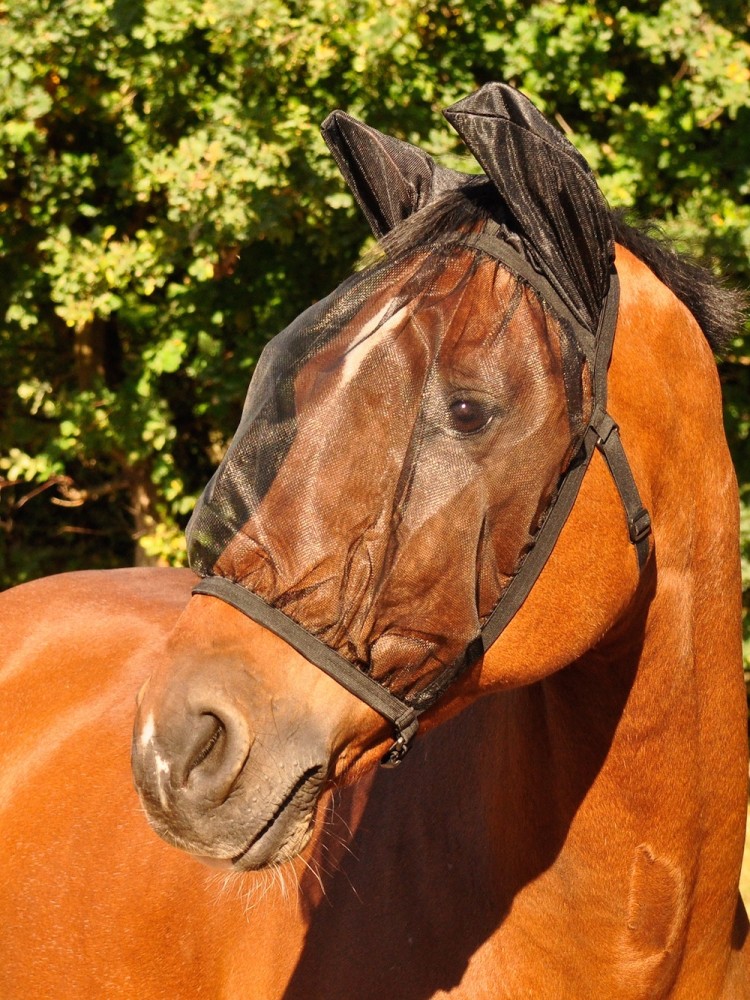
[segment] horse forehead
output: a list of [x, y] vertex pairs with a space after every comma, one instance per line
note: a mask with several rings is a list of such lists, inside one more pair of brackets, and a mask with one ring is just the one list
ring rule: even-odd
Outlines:
[[520, 384], [527, 383], [529, 389], [539, 381], [546, 382], [559, 376], [559, 328], [533, 290], [519, 280], [505, 274], [502, 283], [494, 287], [494, 294], [476, 297], [472, 295], [471, 309], [463, 318], [456, 317], [446, 326], [439, 350], [439, 364], [444, 371], [467, 378], [470, 383], [478, 378], [482, 381], [509, 380]]
[[496, 356], [493, 331], [505, 326], [509, 310], [519, 315], [520, 323], [509, 322], [508, 346], [517, 346], [532, 328], [536, 334], [540, 325], [541, 305], [525, 286], [517, 297], [518, 279], [491, 259], [465, 251], [449, 259], [443, 269], [425, 268], [429, 273], [421, 286], [419, 269], [413, 261], [405, 273], [386, 276], [382, 285], [365, 298], [350, 320], [339, 331], [332, 331], [326, 346], [312, 355], [295, 380], [298, 405], [331, 389], [331, 377], [341, 391], [369, 379], [385, 388], [395, 379], [409, 382], [423, 377], [426, 369], [435, 362], [442, 366], [459, 368], [482, 362], [478, 355]]

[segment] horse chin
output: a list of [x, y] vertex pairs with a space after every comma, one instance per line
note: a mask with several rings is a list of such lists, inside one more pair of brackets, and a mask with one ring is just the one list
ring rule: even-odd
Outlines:
[[278, 866], [292, 860], [300, 854], [310, 842], [314, 830], [315, 808], [306, 815], [299, 815], [290, 823], [283, 824], [277, 823], [260, 837], [251, 837], [245, 848], [235, 855], [230, 857], [222, 856], [217, 857], [201, 854], [192, 854], [195, 858], [207, 867], [224, 871], [228, 873], [238, 873], [261, 870], [265, 868]]
[[302, 852], [309, 842], [313, 832], [316, 809], [326, 772], [318, 766], [303, 772], [288, 793], [279, 803], [271, 816], [260, 828], [249, 832], [243, 848], [229, 859], [233, 869], [237, 871], [255, 870], [289, 861]]
[[142, 802], [148, 819], [155, 832], [169, 844], [184, 851], [210, 867], [235, 872], [258, 870], [290, 861], [304, 850], [311, 838], [314, 828], [318, 801], [325, 782], [326, 768], [320, 764], [304, 769], [290, 787], [277, 789], [275, 793], [264, 796], [262, 807], [258, 808], [257, 788], [237, 789], [230, 799], [216, 809], [207, 808], [204, 814], [186, 816], [179, 808], [161, 809], [142, 797]]
[[253, 841], [238, 855], [230, 859], [231, 870], [238, 872], [261, 870], [268, 867], [274, 867], [292, 860], [300, 854], [309, 843], [314, 829], [314, 813], [304, 817], [300, 817], [297, 823], [283, 831], [281, 838], [271, 832], [259, 841]]

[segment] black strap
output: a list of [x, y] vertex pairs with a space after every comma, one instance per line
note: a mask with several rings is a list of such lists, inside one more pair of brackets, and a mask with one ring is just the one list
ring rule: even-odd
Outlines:
[[636, 549], [639, 571], [645, 566], [649, 551], [650, 518], [642, 503], [620, 439], [617, 425], [606, 412], [607, 386], [607, 373], [613, 345], [619, 301], [619, 286], [617, 275], [613, 272], [608, 296], [603, 308], [598, 334], [593, 376], [594, 411], [584, 434], [578, 453], [565, 474], [557, 494], [522, 564], [483, 627], [481, 635], [482, 646], [485, 653], [513, 618], [528, 595], [547, 561], [575, 502], [581, 483], [594, 451], [598, 447], [602, 452], [613, 477], [626, 512], [630, 537]]
[[619, 309], [619, 277], [613, 267], [610, 278], [610, 285], [606, 300], [603, 305], [596, 336], [596, 350], [593, 377], [593, 394], [595, 406], [599, 406], [602, 410], [606, 410], [607, 400], [607, 378], [613, 347]]
[[635, 546], [639, 570], [643, 570], [649, 555], [649, 536], [651, 532], [651, 518], [643, 504], [625, 452], [621, 440], [618, 426], [609, 414], [597, 409], [591, 419], [591, 426], [596, 432], [598, 436], [597, 446], [604, 456], [620, 496], [626, 515], [630, 540]]
[[530, 592], [551, 553], [576, 499], [583, 478], [596, 445], [596, 435], [593, 431], [585, 434], [575, 465], [571, 465], [566, 473], [556, 496], [519, 570], [514, 576], [482, 629], [481, 637], [484, 653], [493, 644], [515, 615]]
[[594, 409], [589, 425], [598, 435], [597, 446], [604, 456], [616, 486], [625, 510], [630, 540], [635, 547], [639, 571], [644, 570], [650, 550], [651, 518], [641, 499], [620, 437], [618, 425], [607, 412], [607, 376], [613, 347], [619, 303], [619, 278], [613, 270], [610, 285], [610, 290], [601, 315], [597, 339], [597, 349], [594, 372]]
[[415, 709], [394, 696], [382, 685], [306, 630], [282, 611], [268, 604], [260, 597], [240, 584], [223, 577], [211, 576], [202, 579], [193, 589], [193, 593], [217, 597], [276, 634], [354, 695], [363, 701], [393, 724], [396, 740], [382, 761], [387, 766], [395, 766], [406, 753], [418, 727], [418, 715]]

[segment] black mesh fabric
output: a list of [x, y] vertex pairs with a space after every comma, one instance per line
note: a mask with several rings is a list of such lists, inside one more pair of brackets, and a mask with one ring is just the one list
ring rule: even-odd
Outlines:
[[591, 371], [574, 331], [575, 321], [556, 301], [553, 307], [509, 264], [463, 240], [401, 254], [359, 273], [299, 317], [269, 344], [257, 365], [234, 442], [198, 504], [187, 533], [191, 566], [199, 575], [224, 577], [249, 589], [408, 703], [463, 665], [480, 632], [530, 548], [592, 414]]

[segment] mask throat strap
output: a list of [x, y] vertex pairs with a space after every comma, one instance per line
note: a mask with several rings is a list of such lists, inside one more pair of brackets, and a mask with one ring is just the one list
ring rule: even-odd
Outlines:
[[557, 494], [527, 556], [482, 629], [481, 641], [484, 652], [488, 650], [520, 608], [541, 572], [571, 511], [587, 468], [596, 448], [602, 453], [613, 478], [625, 511], [629, 537], [635, 549], [639, 572], [643, 571], [649, 556], [650, 516], [643, 504], [620, 438], [618, 425], [607, 412], [607, 374], [612, 352], [619, 304], [619, 280], [613, 268], [607, 299], [603, 308], [596, 340], [593, 379], [593, 412], [577, 455], [564, 475]]
[[619, 280], [614, 270], [611, 277], [610, 292], [601, 317], [594, 371], [594, 397], [595, 405], [589, 427], [597, 436], [596, 446], [604, 456], [618, 491], [625, 511], [630, 539], [635, 548], [639, 571], [643, 571], [650, 551], [651, 518], [643, 504], [619, 434], [619, 427], [607, 412], [607, 375], [613, 348], [619, 301]]

